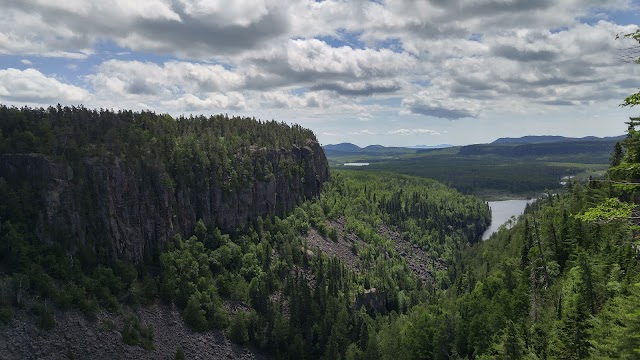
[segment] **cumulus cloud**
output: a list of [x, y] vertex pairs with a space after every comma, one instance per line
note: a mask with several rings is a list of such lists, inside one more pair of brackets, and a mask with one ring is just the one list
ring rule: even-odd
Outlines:
[[325, 92], [306, 92], [298, 95], [288, 91], [268, 91], [270, 92], [265, 92], [260, 95], [261, 104], [266, 107], [284, 108], [293, 109], [298, 109], [321, 108], [325, 109], [329, 107], [338, 107], [342, 103], [341, 99], [336, 98]]
[[149, 62], [131, 61], [109, 60], [100, 65], [96, 74], [87, 77], [96, 88], [105, 87], [109, 83], [118, 82], [118, 91], [127, 94], [143, 94], [156, 95], [162, 92], [175, 93], [189, 92], [193, 93], [231, 91], [240, 88], [243, 84], [244, 80], [241, 75], [227, 70], [222, 65], [208, 65], [185, 62], [171, 61], [160, 65]]
[[46, 76], [39, 71], [31, 68], [24, 70], [10, 68], [8, 69], [0, 70], [0, 99], [13, 103], [49, 104], [62, 103], [81, 103], [90, 99], [91, 95], [85, 89], [72, 85], [64, 83], [54, 78]]
[[437, 135], [414, 122], [420, 117], [471, 121], [485, 112], [527, 112], [536, 109], [574, 109], [621, 98], [637, 89], [640, 67], [621, 65], [617, 58], [624, 41], [614, 41], [615, 34], [634, 31], [638, 26], [621, 26], [607, 16], [612, 11], [629, 11], [636, 6], [632, 0], [599, 1], [595, 0], [490, 0], [474, 1], [458, 0], [314, 1], [240, 0], [231, 2], [196, 0], [72, 0], [64, 1], [24, 0], [0, 0], [0, 54], [10, 55], [28, 67], [39, 66], [50, 70], [49, 57], [73, 59], [60, 67], [59, 76], [45, 75], [32, 68], [17, 74], [15, 69], [3, 69], [0, 95], [5, 101], [46, 102], [71, 101], [97, 106], [150, 107], [159, 111], [214, 112], [228, 109], [292, 120], [367, 121], [372, 130], [383, 121], [399, 122], [390, 131], [355, 131], [353, 135]]
[[401, 85], [398, 81], [390, 80], [382, 80], [384, 81], [361, 82], [345, 83], [347, 82], [340, 81], [333, 83], [320, 83], [311, 87], [312, 91], [325, 90], [333, 91], [341, 95], [354, 96], [369, 96], [375, 94], [394, 93], [401, 89]]
[[247, 81], [247, 86], [255, 89], [287, 85], [292, 83], [307, 84], [318, 82], [325, 83], [330, 80], [343, 82], [336, 84], [332, 90], [349, 88], [344, 82], [351, 81], [360, 81], [370, 79], [382, 79], [395, 76], [414, 67], [417, 60], [411, 55], [404, 53], [397, 53], [387, 49], [356, 49], [346, 46], [334, 47], [323, 41], [316, 39], [294, 39], [286, 41], [283, 45], [273, 48], [249, 52], [237, 58], [238, 63], [246, 67]]
[[218, 112], [226, 109], [239, 110], [244, 109], [246, 105], [245, 97], [241, 94], [236, 92], [230, 92], [232, 93], [222, 94], [218, 93], [210, 94], [205, 98], [201, 98], [192, 94], [187, 94], [175, 100], [164, 101], [162, 105], [172, 109], [190, 112]]
[[476, 117], [480, 109], [480, 105], [476, 102], [471, 101], [459, 98], [453, 98], [442, 91], [426, 90], [406, 98], [402, 102], [403, 108], [408, 112], [413, 114], [453, 120]]
[[0, 16], [0, 23], [5, 29], [12, 28], [11, 32], [0, 38], [0, 50], [9, 53], [26, 53], [50, 56], [57, 49], [63, 49], [60, 55], [83, 54], [72, 49], [89, 48], [100, 39], [108, 39], [121, 46], [136, 51], [153, 51], [185, 57], [210, 58], [261, 46], [272, 39], [287, 36], [289, 25], [289, 16], [277, 1], [247, 0], [229, 2], [211, 1], [177, 1], [155, 0], [127, 1], [129, 0], [49, 1], [29, 0], [19, 1], [1, 0], [4, 16]]
[[358, 136], [363, 135], [378, 135], [378, 133], [377, 132], [366, 129], [362, 129], [362, 130], [351, 132], [350, 131], [350, 135], [354, 135]]

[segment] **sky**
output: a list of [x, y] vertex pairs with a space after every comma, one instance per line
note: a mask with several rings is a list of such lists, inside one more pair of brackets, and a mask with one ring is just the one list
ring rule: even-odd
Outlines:
[[505, 136], [515, 137], [527, 135], [608, 136], [624, 134], [627, 117], [640, 115], [639, 109], [619, 107], [623, 99], [640, 88], [640, 66], [619, 59], [634, 42], [616, 39], [616, 34], [634, 32], [640, 23], [640, 0], [324, 0], [229, 0], [0, 0], [0, 104], [20, 106], [81, 105], [91, 108], [150, 110], [175, 116], [228, 114], [300, 124], [313, 130], [322, 144], [350, 142], [360, 145], [379, 144], [391, 146], [486, 143]]

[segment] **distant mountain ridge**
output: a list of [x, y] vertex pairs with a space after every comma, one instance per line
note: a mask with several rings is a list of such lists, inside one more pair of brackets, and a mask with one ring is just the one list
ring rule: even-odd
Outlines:
[[492, 143], [488, 144], [477, 144], [467, 145], [460, 148], [457, 155], [466, 156], [470, 156], [495, 155], [513, 157], [524, 157], [531, 156], [536, 157], [545, 156], [578, 155], [588, 156], [590, 160], [584, 159], [582, 161], [591, 162], [606, 162], [616, 142], [623, 140], [626, 136], [600, 138], [592, 136], [581, 138], [567, 138], [559, 136], [530, 136], [516, 139], [507, 138], [499, 139]]
[[362, 149], [358, 146], [354, 144], [350, 143], [341, 143], [337, 144], [332, 144], [324, 145], [323, 147], [325, 151], [334, 151], [345, 152], [358, 151]]
[[[473, 144], [461, 146], [457, 154], [462, 156], [473, 155], [497, 155], [517, 157], [530, 156], [544, 156], [564, 154], [579, 154], [608, 155], [616, 142], [624, 139], [625, 135], [610, 137], [587, 136], [582, 138], [548, 135], [530, 135], [517, 138], [504, 137], [487, 144]], [[344, 143], [323, 145], [326, 156], [330, 157], [347, 156], [396, 156], [406, 154], [416, 154], [454, 147], [450, 144], [428, 145], [418, 145], [402, 147], [388, 147], [377, 144], [361, 147], [352, 143]]]
[[427, 145], [400, 146], [385, 146], [377, 144], [361, 147], [352, 143], [344, 142], [346, 143], [332, 144], [328, 144], [323, 146], [325, 151], [336, 152], [357, 152], [363, 150], [370, 150], [393, 149], [437, 149], [453, 147], [454, 145], [449, 144]]
[[362, 155], [373, 156], [395, 156], [405, 154], [411, 154], [416, 152], [418, 150], [404, 147], [387, 147], [377, 144], [361, 147], [351, 143], [342, 143], [338, 144], [329, 144], [323, 146], [326, 156], [358, 156]]
[[370, 145], [362, 148], [352, 143], [341, 143], [339, 144], [331, 144], [323, 146], [325, 154], [329, 157], [344, 156], [359, 156], [363, 155], [370, 156], [396, 156], [402, 154], [413, 153], [417, 150], [397, 147], [387, 147], [380, 145]]
[[532, 135], [515, 138], [508, 137], [499, 138], [490, 144], [497, 145], [531, 144], [533, 144], [563, 142], [588, 141], [618, 141], [624, 139], [624, 135], [612, 137], [604, 137], [588, 136], [580, 138], [559, 136], [544, 135], [540, 136]]

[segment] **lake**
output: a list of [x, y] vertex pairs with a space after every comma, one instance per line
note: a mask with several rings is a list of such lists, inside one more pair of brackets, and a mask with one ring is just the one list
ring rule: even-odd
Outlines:
[[368, 163], [344, 163], [344, 166], [367, 166], [370, 164]]
[[488, 203], [491, 209], [492, 215], [492, 223], [482, 235], [482, 240], [486, 240], [513, 216], [517, 217], [523, 213], [527, 204], [535, 201], [535, 198], [530, 200], [515, 200], [493, 201], [489, 201]]

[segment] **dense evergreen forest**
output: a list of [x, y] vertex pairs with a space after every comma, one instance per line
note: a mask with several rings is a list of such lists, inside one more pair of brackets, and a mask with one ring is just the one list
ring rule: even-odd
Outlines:
[[26, 153], [35, 152], [72, 161], [91, 156], [104, 156], [151, 157], [160, 161], [174, 161], [179, 172], [180, 161], [202, 160], [191, 158], [183, 152], [194, 149], [199, 151], [198, 155], [228, 160], [239, 152], [248, 152], [252, 146], [273, 148], [303, 146], [307, 140], [315, 140], [315, 135], [309, 130], [296, 125], [291, 126], [273, 121], [258, 121], [252, 118], [230, 117], [225, 115], [172, 118], [168, 115], [158, 115], [152, 112], [135, 112], [128, 110], [115, 111], [106, 109], [92, 110], [82, 106], [38, 108], [19, 108], [0, 105], [0, 153]]
[[572, 176], [582, 171], [580, 167], [572, 164], [564, 164], [560, 166], [556, 166], [545, 161], [540, 161], [532, 159], [526, 160], [519, 159], [513, 160], [490, 156], [472, 156], [464, 157], [445, 155], [447, 156], [430, 156], [422, 158], [397, 160], [392, 162], [375, 163], [358, 170], [375, 172], [379, 171], [392, 172], [435, 179], [464, 193], [471, 194], [481, 194], [488, 191], [500, 192], [508, 195], [529, 196], [534, 196], [548, 189], [557, 189], [560, 185], [560, 180], [565, 176]]
[[534, 197], [547, 190], [560, 190], [563, 177], [578, 176], [584, 178], [591, 176], [601, 176], [608, 167], [612, 151], [618, 138], [606, 139], [576, 140], [568, 139], [562, 142], [527, 144], [479, 144], [441, 149], [384, 148], [350, 153], [332, 151], [327, 153], [328, 159], [334, 167], [341, 168], [345, 162], [364, 162], [370, 165], [357, 168], [358, 171], [374, 172], [392, 172], [435, 179], [466, 194], [473, 194], [486, 199], [497, 199], [513, 197]]
[[[135, 161], [144, 160], [164, 164], [171, 179], [166, 179], [172, 187], [178, 182], [208, 186], [210, 182], [223, 184], [227, 188], [240, 188], [254, 173], [261, 178], [273, 176], [273, 169], [266, 166], [264, 159], [259, 164], [251, 163], [250, 152], [263, 148], [275, 149], [305, 146], [308, 141], [316, 141], [315, 135], [309, 130], [296, 125], [291, 126], [273, 121], [260, 122], [253, 119], [221, 115], [209, 117], [179, 117], [175, 119], [167, 115], [158, 115], [152, 112], [114, 111], [102, 109], [92, 110], [80, 107], [18, 108], [0, 105], [0, 154], [25, 153], [37, 153], [46, 155], [49, 159], [62, 159], [77, 169], [81, 159], [95, 157]], [[197, 169], [208, 169], [208, 175], [203, 178], [194, 178]], [[298, 169], [286, 169], [290, 172]]]
[[199, 218], [228, 232], [245, 227], [252, 218], [269, 214], [282, 215], [292, 210], [302, 199], [317, 196], [328, 175], [326, 160], [312, 132], [297, 125], [226, 116], [177, 118], [146, 112], [91, 110], [81, 107], [52, 107], [45, 109], [0, 107], [0, 174], [4, 179], [0, 184], [3, 193], [18, 192], [20, 197], [7, 195], [4, 205], [9, 209], [21, 208], [25, 216], [20, 220], [33, 219], [37, 222], [38, 237], [46, 242], [66, 243], [89, 257], [95, 255], [137, 261], [158, 251], [176, 231], [184, 234], [192, 232]]
[[[87, 319], [97, 319], [100, 313], [128, 314], [121, 332], [123, 343], [153, 351], [155, 328], [138, 320], [135, 309], [171, 303], [181, 310], [184, 321], [195, 331], [222, 331], [231, 341], [281, 359], [447, 359], [454, 358], [501, 359], [578, 359], [637, 358], [640, 354], [640, 278], [637, 215], [633, 205], [638, 201], [640, 146], [639, 118], [630, 120], [627, 138], [614, 149], [606, 179], [570, 183], [567, 193], [548, 196], [529, 206], [520, 220], [503, 228], [488, 241], [477, 241], [490, 222], [489, 207], [479, 199], [453, 190], [434, 180], [390, 173], [334, 170], [319, 195], [304, 199], [289, 211], [256, 217], [231, 232], [200, 218], [189, 232], [177, 232], [159, 249], [136, 261], [81, 247], [75, 240], [61, 235], [43, 240], [36, 225], [38, 190], [31, 184], [9, 183], [0, 175], [0, 326], [9, 332], [16, 314], [28, 313], [40, 329], [54, 329], [62, 312], [79, 310]], [[169, 165], [170, 179], [183, 186], [198, 186], [197, 167], [208, 159], [207, 171], [216, 183], [215, 169], [227, 161], [237, 167], [253, 147], [300, 147], [315, 139], [310, 131], [297, 126], [221, 116], [209, 118], [176, 118], [148, 113], [93, 111], [82, 108], [18, 109], [4, 107], [0, 113], [10, 120], [2, 121], [1, 156], [34, 152], [76, 168], [90, 157], [106, 157], [128, 162], [151, 161]], [[242, 187], [270, 174], [254, 153], [239, 181]], [[85, 133], [82, 116], [93, 117], [103, 131]], [[183, 349], [175, 348], [177, 358], [183, 355]]]
[[594, 163], [606, 162], [608, 159], [608, 155], [618, 139], [615, 138], [607, 140], [577, 140], [562, 142], [541, 143], [533, 144], [517, 144], [513, 145], [505, 144], [477, 144], [464, 146], [460, 148], [458, 155], [497, 155], [511, 157], [535, 157], [550, 156], [585, 155], [589, 155], [590, 160]]
[[420, 358], [443, 359], [453, 358], [544, 359], [634, 359], [640, 357], [640, 280], [638, 230], [635, 206], [638, 190], [639, 133], [635, 129], [639, 119], [631, 119], [628, 136], [619, 149], [605, 181], [590, 181], [585, 184], [572, 183], [567, 194], [547, 196], [528, 207], [525, 213], [511, 229], [504, 228], [489, 240], [466, 249], [450, 268], [451, 287], [438, 292], [437, 301], [416, 306], [406, 314], [393, 319], [377, 336], [391, 340], [392, 353], [401, 358]]
[[[0, 173], [0, 244], [1, 283], [0, 292], [0, 321], [8, 332], [15, 313], [29, 312], [40, 329], [54, 329], [59, 312], [79, 309], [88, 319], [95, 319], [100, 312], [120, 313], [158, 303], [175, 304], [183, 313], [184, 321], [196, 331], [222, 329], [233, 342], [251, 346], [280, 358], [379, 358], [385, 349], [375, 335], [401, 314], [433, 297], [437, 288], [450, 286], [449, 267], [468, 244], [477, 242], [489, 222], [489, 207], [479, 199], [463, 195], [435, 181], [392, 174], [369, 175], [337, 171], [318, 198], [310, 198], [288, 213], [254, 217], [247, 225], [229, 232], [199, 219], [190, 232], [178, 233], [159, 250], [135, 262], [81, 246], [77, 240], [59, 234], [44, 242], [36, 225], [38, 188], [33, 185], [7, 182]], [[194, 176], [193, 168], [220, 152], [220, 158], [207, 167], [210, 173], [226, 161], [239, 166], [242, 153], [254, 146], [275, 147], [300, 146], [313, 139], [312, 133], [297, 126], [221, 116], [173, 119], [168, 116], [145, 113], [94, 111], [81, 108], [18, 109], [3, 107], [2, 112], [2, 156], [33, 151], [76, 168], [90, 157], [110, 157], [117, 161], [154, 161], [169, 165], [171, 181], [192, 187], [202, 180]], [[124, 343], [153, 349], [153, 329], [132, 316], [121, 330]], [[318, 235], [321, 244], [348, 244], [348, 252], [341, 257], [326, 256], [318, 245]], [[256, 174], [264, 170], [259, 158], [244, 169], [248, 174], [241, 179], [243, 186], [261, 177]], [[82, 119], [94, 121], [101, 131], [92, 131]], [[424, 263], [409, 262], [419, 252]]]

